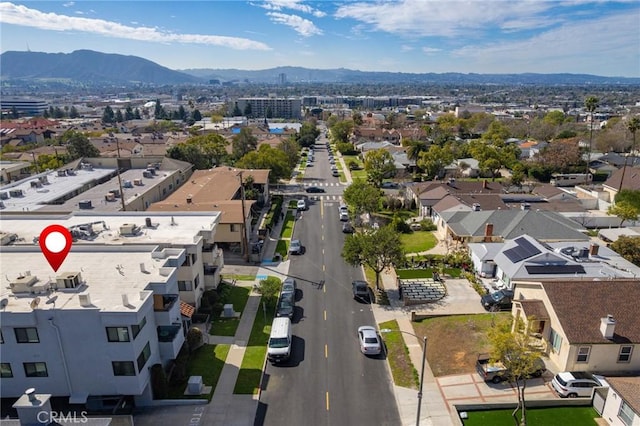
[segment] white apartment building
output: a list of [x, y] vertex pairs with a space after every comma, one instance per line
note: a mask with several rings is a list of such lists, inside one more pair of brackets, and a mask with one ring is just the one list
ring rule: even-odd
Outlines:
[[87, 400], [116, 395], [129, 397], [138, 405], [146, 405], [152, 400], [151, 367], [158, 363], [164, 367], [177, 356], [185, 340], [178, 286], [179, 269], [189, 255], [186, 248], [163, 248], [155, 244], [118, 244], [113, 241], [109, 244], [74, 244], [61, 268], [55, 273], [35, 243], [2, 247], [0, 259], [3, 283], [0, 289], [1, 362], [2, 396], [6, 398], [20, 397], [29, 387], [56, 397], [68, 397], [71, 404], [86, 404]]

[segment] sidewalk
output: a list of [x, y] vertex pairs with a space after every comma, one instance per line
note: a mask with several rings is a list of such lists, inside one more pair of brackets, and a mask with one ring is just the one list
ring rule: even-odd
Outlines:
[[[410, 313], [402, 309], [398, 296], [395, 272], [383, 272], [381, 276], [383, 286], [387, 292], [391, 306], [372, 305], [372, 310], [377, 323], [393, 320], [397, 321], [409, 353], [412, 364], [419, 375], [423, 357], [423, 342], [414, 336], [415, 333], [410, 320]], [[423, 389], [420, 424], [424, 425], [443, 426], [453, 425], [451, 415], [434, 376], [428, 363], [425, 363], [425, 367]], [[394, 386], [396, 399], [401, 419], [403, 425], [415, 425], [418, 400], [416, 390]]]

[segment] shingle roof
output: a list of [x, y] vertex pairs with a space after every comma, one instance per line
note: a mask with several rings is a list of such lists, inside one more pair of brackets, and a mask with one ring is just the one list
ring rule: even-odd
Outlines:
[[[614, 344], [631, 343], [636, 344], [640, 343], [640, 321], [638, 315], [638, 302], [640, 298], [640, 280], [622, 281], [618, 280], [604, 281], [588, 281], [560, 281], [542, 282], [543, 287], [556, 314], [569, 343], [574, 344], [590, 343], [595, 344], [616, 343]], [[600, 330], [601, 319], [606, 317], [611, 314], [616, 322], [613, 341], [604, 338]]]
[[640, 376], [634, 377], [607, 377], [606, 380], [610, 385], [633, 410], [637, 416], [640, 416]]
[[640, 168], [627, 166], [616, 171], [612, 173], [612, 174], [607, 180], [604, 185], [612, 188], [616, 190], [620, 187], [620, 183], [622, 179], [623, 169], [624, 171], [624, 181], [621, 188], [623, 189], [636, 190], [640, 190]]
[[536, 320], [545, 320], [550, 318], [550, 317], [544, 305], [544, 302], [540, 300], [520, 300], [516, 302], [521, 304], [525, 317], [535, 317]]

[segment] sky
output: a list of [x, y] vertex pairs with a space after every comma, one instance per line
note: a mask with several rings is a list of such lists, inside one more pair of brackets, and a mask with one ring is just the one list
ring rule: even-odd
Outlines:
[[420, 73], [569, 73], [640, 78], [640, 1], [575, 0], [563, 1], [531, 0], [406, 0], [384, 1], [369, 0], [313, 1], [287, 0], [243, 1], [238, 0], [164, 1], [98, 1], [62, 1], [0, 2], [0, 50], [65, 53], [80, 49], [142, 57], [174, 70], [205, 68], [257, 70], [286, 66], [325, 69], [345, 68], [354, 70]]

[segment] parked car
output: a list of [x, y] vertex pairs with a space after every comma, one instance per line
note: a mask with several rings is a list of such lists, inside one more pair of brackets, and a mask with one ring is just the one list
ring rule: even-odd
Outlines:
[[295, 310], [295, 298], [294, 293], [281, 293], [278, 303], [276, 313], [276, 317], [284, 317], [293, 318]]
[[[479, 354], [476, 363], [476, 369], [478, 373], [484, 381], [490, 381], [494, 383], [498, 383], [508, 378], [508, 370], [502, 362], [498, 362], [490, 363], [490, 354]], [[535, 369], [529, 377], [540, 377], [547, 370], [543, 360], [538, 357], [535, 362]]]
[[300, 240], [295, 239], [291, 241], [289, 248], [289, 253], [298, 255], [302, 253], [302, 246]]
[[312, 162], [308, 160], [306, 163], [306, 167], [312, 167], [313, 165], [313, 163]]
[[332, 170], [332, 176], [337, 177], [341, 176], [340, 175], [337, 169], [336, 170]]
[[489, 311], [495, 311], [507, 309], [511, 309], [512, 302], [514, 295], [512, 290], [503, 289], [493, 293], [485, 295], [481, 297], [481, 302], [484, 308]]
[[366, 355], [378, 355], [382, 352], [382, 347], [381, 340], [378, 334], [376, 329], [372, 326], [359, 326], [358, 331], [359, 343], [361, 352]]
[[352, 281], [352, 286], [353, 298], [357, 300], [367, 301], [370, 302], [370, 293], [367, 281], [357, 280]]
[[587, 372], [562, 372], [557, 374], [556, 374], [551, 383], [554, 389], [560, 397], [566, 397], [570, 398], [581, 397], [591, 397], [595, 387], [608, 386], [604, 378]]
[[386, 181], [388, 182], [384, 182], [381, 184], [381, 188], [392, 189], [398, 188], [398, 183], [390, 181]]
[[297, 211], [306, 210], [306, 201], [303, 199], [297, 201]]
[[310, 186], [312, 187], [308, 187], [304, 190], [308, 193], [323, 193], [326, 191], [322, 188], [321, 188], [314, 186]]
[[283, 281], [282, 286], [281, 293], [293, 293], [295, 296], [295, 292], [297, 287], [296, 280], [292, 278], [287, 278]]
[[354, 233], [354, 229], [352, 225], [348, 222], [345, 222], [342, 226], [342, 232], [351, 234]]

